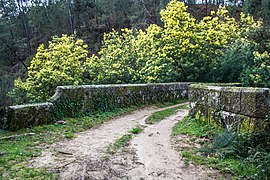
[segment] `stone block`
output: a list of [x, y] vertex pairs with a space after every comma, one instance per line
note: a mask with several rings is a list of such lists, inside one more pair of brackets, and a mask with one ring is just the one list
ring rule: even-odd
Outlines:
[[265, 88], [245, 88], [241, 90], [241, 114], [246, 115], [250, 117], [259, 118], [265, 118], [267, 114], [268, 114], [270, 110], [269, 105], [269, 89]]
[[53, 105], [52, 103], [41, 103], [37, 104], [32, 104], [13, 106], [9, 106], [7, 110], [7, 116], [6, 127], [11, 130], [17, 130], [22, 128], [26, 128], [39, 125], [51, 123], [52, 121], [53, 115], [53, 111], [52, 113], [51, 109]]
[[6, 120], [6, 114], [7, 116], [6, 112], [6, 108], [4, 107], [0, 107], [0, 129], [4, 129], [4, 124]]
[[221, 110], [234, 113], [239, 113], [241, 109], [241, 88], [235, 87], [224, 87], [221, 89], [220, 98], [220, 110]]
[[189, 96], [188, 97], [189, 101], [199, 105], [199, 104], [202, 105], [206, 106], [207, 104], [208, 99], [207, 98], [207, 92], [204, 86], [198, 86], [197, 84], [195, 85], [191, 84], [188, 90], [188, 91]]
[[230, 131], [235, 131], [239, 132], [241, 128], [242, 121], [249, 118], [249, 117], [234, 113], [230, 112], [222, 111], [220, 111], [218, 119], [220, 120], [221, 124], [223, 124], [224, 128]]
[[208, 86], [208, 87], [205, 91], [207, 102], [207, 106], [218, 110], [220, 109], [220, 95], [222, 87], [214, 86]]

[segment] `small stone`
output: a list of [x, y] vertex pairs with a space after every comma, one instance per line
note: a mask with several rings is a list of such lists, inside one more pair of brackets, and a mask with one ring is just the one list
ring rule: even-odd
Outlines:
[[56, 121], [56, 124], [64, 125], [68, 123], [62, 120], [58, 120], [60, 121]]

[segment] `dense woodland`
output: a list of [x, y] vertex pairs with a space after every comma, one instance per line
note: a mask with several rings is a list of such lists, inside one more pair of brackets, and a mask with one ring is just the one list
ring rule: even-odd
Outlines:
[[[82, 84], [159, 82], [180, 81], [233, 82], [240, 81], [247, 85], [269, 87], [269, 50], [270, 46], [269, 39], [270, 35], [268, 25], [270, 21], [270, 4], [269, 0], [241, 1], [233, 0], [229, 1], [221, 0], [185, 0], [184, 2], [188, 7], [169, 8], [160, 13], [168, 4], [170, 0], [29, 0], [0, 0], [0, 75], [0, 105], [19, 103], [44, 101], [50, 97], [57, 85]], [[70, 60], [75, 54], [77, 58], [67, 64], [67, 59], [60, 59], [57, 63], [61, 66], [75, 67], [74, 62], [81, 61], [75, 65], [79, 69], [85, 69], [80, 72], [74, 71], [70, 74], [63, 77], [67, 82], [53, 81], [53, 76], [60, 76], [56, 74], [39, 75], [34, 73], [47, 69], [48, 64], [40, 63], [39, 56], [50, 56], [50, 52], [60, 52], [63, 57], [68, 55], [62, 52], [58, 44], [73, 45], [76, 51], [71, 51]], [[217, 11], [219, 5], [225, 6], [228, 12], [211, 13], [212, 10]], [[254, 20], [250, 17], [241, 17], [241, 12], [253, 15]], [[37, 89], [30, 89], [33, 85]], [[62, 36], [63, 33], [71, 36]], [[259, 22], [260, 17], [264, 23]], [[56, 58], [53, 54], [51, 59]], [[39, 81], [37, 77], [44, 80]]]

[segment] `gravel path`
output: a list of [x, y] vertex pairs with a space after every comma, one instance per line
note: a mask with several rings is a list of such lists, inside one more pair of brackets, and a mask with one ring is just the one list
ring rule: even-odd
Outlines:
[[[173, 126], [187, 114], [187, 110], [180, 110], [174, 115], [156, 124], [150, 125], [145, 125], [145, 119], [154, 112], [178, 106], [183, 104], [176, 105], [164, 108], [150, 107], [134, 111], [129, 114], [116, 118], [96, 128], [77, 134], [74, 139], [60, 142], [50, 145], [49, 148], [43, 151], [41, 156], [33, 159], [29, 163], [29, 167], [44, 167], [50, 171], [60, 173], [60, 179], [95, 179], [99, 180], [104, 179], [163, 179], [171, 180], [176, 179], [216, 179], [216, 172], [203, 169], [195, 166], [185, 167], [178, 152], [173, 149], [170, 141], [171, 133]], [[128, 133], [128, 131], [139, 125], [145, 126], [144, 132], [134, 137], [128, 145], [113, 155], [109, 155], [105, 152], [109, 144], [114, 142], [123, 135]]]

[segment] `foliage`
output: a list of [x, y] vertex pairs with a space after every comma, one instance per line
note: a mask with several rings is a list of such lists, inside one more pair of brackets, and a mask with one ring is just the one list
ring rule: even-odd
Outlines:
[[243, 4], [243, 8], [245, 12], [251, 14], [257, 18], [263, 18], [265, 22], [269, 25], [270, 25], [270, 2], [267, 0], [245, 0]]
[[137, 126], [139, 127], [136, 127], [130, 130], [130, 133], [134, 134], [138, 134], [142, 132], [144, 131], [142, 130], [144, 130], [142, 126]]
[[45, 101], [49, 99], [55, 92], [56, 87], [62, 85], [75, 85], [82, 84], [83, 80], [82, 78], [83, 72], [83, 67], [82, 69], [83, 62], [87, 60], [88, 53], [86, 49], [88, 45], [84, 45], [82, 40], [76, 40], [74, 36], [63, 35], [61, 38], [55, 37], [53, 39], [49, 44], [48, 49], [42, 44], [38, 49], [36, 56], [32, 60], [29, 68], [28, 69], [28, 77], [24, 83], [20, 78], [15, 81], [15, 87], [10, 94], [17, 102], [26, 102], [24, 101], [36, 102]]
[[217, 68], [213, 70], [211, 70], [213, 75], [213, 76], [209, 77], [209, 80], [213, 82], [221, 82], [225, 83], [232, 82], [240, 82], [240, 74], [249, 67], [254, 65], [254, 59], [253, 52], [257, 49], [256, 47], [256, 43], [252, 41], [250, 41], [245, 38], [240, 38], [242, 39], [238, 39], [227, 47], [224, 51], [224, 55], [220, 58], [220, 62]]
[[145, 31], [124, 29], [120, 33], [115, 31], [104, 35], [103, 45], [98, 56], [93, 56], [86, 64], [88, 70], [90, 75], [90, 81], [104, 83], [162, 82], [185, 81], [207, 81], [212, 74], [208, 74], [210, 69], [216, 69], [220, 62], [219, 58], [223, 55], [223, 51], [229, 44], [242, 36], [244, 36], [249, 29], [258, 27], [260, 24], [256, 22], [249, 16], [241, 15], [241, 21], [237, 23], [234, 18], [229, 17], [226, 9], [221, 7], [217, 12], [212, 12], [212, 17], [206, 17], [199, 22], [186, 12], [187, 7], [183, 3], [172, 0], [165, 9], [161, 11], [161, 16], [164, 26], [151, 25]]
[[252, 64], [250, 64], [242, 71], [241, 76], [241, 80], [243, 84], [247, 86], [266, 87], [270, 87], [269, 78], [270, 66], [269, 62], [270, 58], [270, 30], [264, 27], [261, 27], [249, 32], [248, 37], [254, 44], [256, 44], [255, 48], [251, 57], [253, 58]]
[[[203, 125], [205, 120], [201, 119], [187, 118], [183, 121], [179, 122], [173, 131], [174, 135], [186, 134], [191, 135], [195, 135], [198, 137], [207, 137], [214, 140], [210, 144], [204, 143], [204, 147], [199, 149], [191, 150], [185, 150], [181, 153], [184, 158], [185, 156], [185, 164], [188, 164], [190, 160], [197, 164], [201, 164], [206, 165], [213, 168], [216, 168], [223, 172], [230, 173], [239, 178], [256, 179], [268, 179], [265, 177], [270, 177], [269, 170], [270, 156], [270, 145], [269, 141], [270, 135], [269, 131], [270, 127], [269, 118], [268, 116], [265, 121], [265, 128], [259, 131], [255, 131], [251, 134], [239, 134], [231, 132], [227, 130], [220, 132], [215, 132], [214, 128], [207, 124]], [[205, 131], [197, 131], [201, 127], [206, 127], [206, 129], [210, 127], [210, 129]]]
[[242, 74], [241, 79], [244, 85], [248, 86], [265, 87], [270, 87], [270, 79], [269, 75], [270, 71], [270, 63], [269, 65], [270, 59], [270, 54], [269, 52], [265, 52], [261, 54], [258, 52], [254, 52], [254, 58], [255, 64], [254, 66], [250, 66], [245, 69]]

